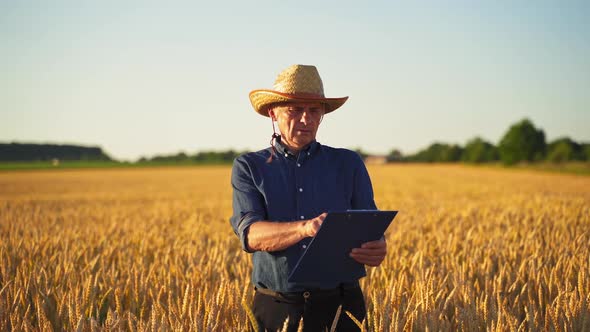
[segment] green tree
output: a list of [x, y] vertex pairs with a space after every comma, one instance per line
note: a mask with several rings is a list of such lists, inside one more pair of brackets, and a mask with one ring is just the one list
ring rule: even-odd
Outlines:
[[470, 163], [478, 163], [489, 162], [493, 161], [498, 160], [498, 153], [496, 147], [492, 144], [484, 140], [479, 137], [476, 137], [468, 141], [463, 151], [461, 158], [462, 161]]
[[387, 155], [387, 161], [390, 162], [399, 162], [404, 160], [404, 157], [400, 150], [394, 149]]
[[449, 145], [451, 146], [446, 146], [443, 148], [439, 157], [439, 161], [444, 162], [455, 162], [460, 160], [463, 152], [463, 148], [458, 145]]
[[582, 150], [583, 152], [584, 160], [589, 161], [590, 161], [590, 143], [585, 143], [587, 144], [582, 144]]
[[555, 163], [559, 163], [569, 161], [573, 159], [574, 151], [571, 145], [565, 142], [560, 142], [551, 148], [548, 154], [547, 160]]
[[546, 149], [545, 136], [544, 132], [540, 129], [535, 128], [532, 122], [527, 119], [525, 119], [511, 126], [501, 140], [498, 146], [499, 154], [500, 158], [504, 164], [511, 165], [523, 161], [536, 161], [544, 159]]
[[[189, 161], [189, 159], [185, 152], [178, 152], [180, 153], [169, 155], [161, 155], [155, 156], [148, 161], [157, 162], [184, 162]], [[144, 158], [143, 162], [147, 161]]]
[[460, 146], [456, 145], [450, 145], [442, 143], [436, 142], [431, 144], [428, 148], [408, 157], [407, 160], [411, 161], [426, 162], [450, 162], [459, 161], [461, 157], [463, 150]]
[[582, 161], [586, 160], [586, 158], [583, 145], [574, 141], [568, 137], [563, 137], [555, 140], [548, 144], [547, 152], [547, 160], [553, 162], [560, 162], [571, 161], [575, 160]]

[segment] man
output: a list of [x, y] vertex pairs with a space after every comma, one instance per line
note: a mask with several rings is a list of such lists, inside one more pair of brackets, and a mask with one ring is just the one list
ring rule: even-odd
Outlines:
[[[282, 327], [285, 320], [289, 318], [289, 331], [296, 331], [302, 318], [305, 331], [323, 331], [331, 326], [339, 306], [343, 306], [337, 327], [338, 331], [359, 330], [345, 312], [350, 312], [361, 322], [366, 314], [365, 303], [358, 281], [351, 283], [328, 282], [308, 284], [291, 282], [287, 280], [298, 259], [317, 232], [326, 216], [326, 211], [341, 211], [353, 209], [376, 209], [371, 182], [362, 159], [353, 151], [325, 146], [316, 141], [316, 134], [324, 115], [334, 111], [344, 104], [348, 97], [326, 98], [323, 91], [323, 84], [315, 66], [293, 65], [279, 74], [272, 90], [255, 90], [250, 93], [250, 100], [256, 112], [271, 118], [274, 132], [276, 122], [281, 134], [273, 133], [270, 148], [239, 156], [234, 162], [231, 179], [233, 190], [233, 215], [230, 220], [245, 252], [252, 253], [253, 265], [252, 281], [256, 289], [252, 309], [260, 330], [276, 331]], [[359, 263], [371, 266], [379, 266], [386, 255], [386, 244], [384, 239], [363, 244], [360, 248], [353, 249], [350, 256]]]

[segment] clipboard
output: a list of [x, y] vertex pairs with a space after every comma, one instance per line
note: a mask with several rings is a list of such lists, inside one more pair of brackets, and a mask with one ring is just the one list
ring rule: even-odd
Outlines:
[[349, 255], [353, 248], [359, 248], [363, 243], [380, 239], [399, 211], [359, 210], [350, 210], [342, 212], [329, 212], [316, 235], [311, 241], [288, 277], [288, 282], [353, 282], [366, 275], [364, 265], [353, 260]]

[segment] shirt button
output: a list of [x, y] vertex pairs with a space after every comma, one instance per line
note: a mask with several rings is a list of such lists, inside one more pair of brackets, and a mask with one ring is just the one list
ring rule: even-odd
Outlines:
[[302, 246], [303, 250], [304, 249], [308, 246], [304, 244]]
[[288, 153], [285, 153], [285, 157], [288, 157]]
[[299, 192], [303, 192], [303, 188], [299, 188]]
[[307, 155], [310, 156], [310, 152], [307, 152]]
[[299, 163], [297, 163], [297, 167], [301, 167], [301, 164]]
[[300, 219], [304, 220], [302, 219], [306, 218], [302, 215], [300, 217]]

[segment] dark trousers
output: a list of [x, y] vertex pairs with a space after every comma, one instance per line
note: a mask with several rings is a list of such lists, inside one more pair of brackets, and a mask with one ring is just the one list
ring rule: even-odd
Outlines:
[[350, 289], [341, 289], [337, 292], [332, 292], [328, 294], [320, 292], [313, 292], [305, 299], [302, 294], [296, 295], [274, 296], [257, 291], [254, 297], [252, 310], [258, 324], [258, 331], [276, 331], [282, 329], [285, 320], [289, 317], [288, 331], [297, 331], [301, 317], [303, 320], [303, 331], [321, 331], [330, 330], [338, 308], [342, 304], [341, 313], [336, 327], [336, 331], [361, 331], [345, 312], [350, 312], [361, 323], [366, 315], [366, 309], [363, 294], [360, 287]]

